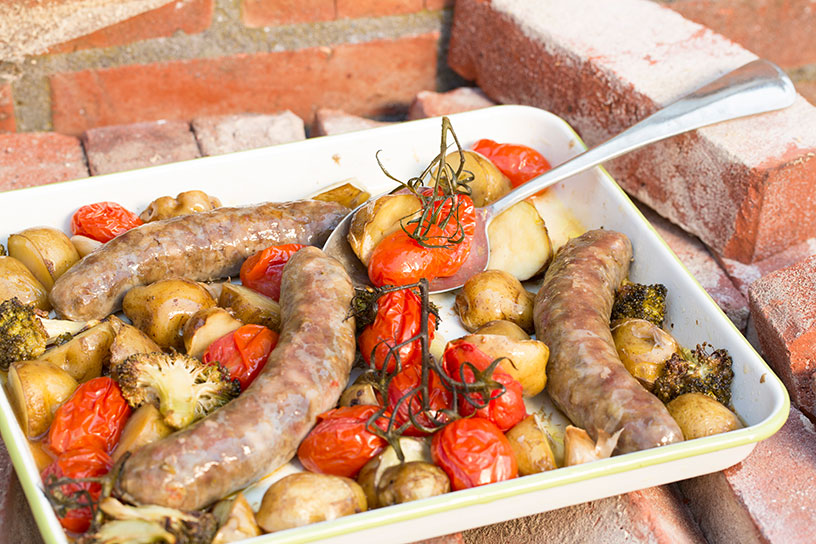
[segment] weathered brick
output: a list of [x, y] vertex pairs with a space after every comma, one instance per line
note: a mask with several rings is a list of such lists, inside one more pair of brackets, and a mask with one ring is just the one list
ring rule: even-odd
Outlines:
[[812, 387], [812, 375], [816, 369], [816, 254], [796, 264], [772, 273], [754, 282], [749, 289], [749, 303], [752, 318], [763, 353], [767, 361], [784, 383], [790, 393], [792, 401], [802, 410], [816, 416], [816, 396]]
[[136, 169], [200, 157], [199, 148], [187, 122], [177, 121], [157, 121], [124, 125], [103, 127], [88, 130], [82, 137], [86, 152], [91, 173], [97, 175]]
[[338, 134], [382, 126], [388, 125], [393, 123], [378, 121], [346, 113], [346, 111], [322, 108], [317, 110], [311, 133], [312, 136], [321, 136]]
[[192, 120], [191, 125], [200, 149], [204, 156], [209, 156], [268, 146], [306, 139], [303, 120], [291, 112], [287, 111], [275, 114], [242, 114], [219, 116], [200, 117]]
[[456, 534], [447, 535], [430, 539], [425, 540], [414, 543], [415, 544], [465, 544], [465, 542], [462, 533], [454, 533]]
[[747, 0], [733, 1], [711, 0], [661, 0], [662, 3], [691, 20], [699, 23], [735, 41], [760, 56], [787, 68], [816, 62], [816, 42], [812, 38], [812, 30], [816, 25], [816, 11], [811, 0]]
[[[687, 92], [756, 57], [752, 53], [666, 8], [646, 0], [558, 0], [533, 4], [519, 0], [458, 0], [455, 7], [449, 61], [452, 67], [465, 78], [474, 79], [489, 96], [498, 102], [528, 104], [551, 110], [571, 123], [591, 146], [597, 144]], [[744, 262], [759, 260], [816, 235], [816, 184], [816, 109], [801, 98], [786, 110], [725, 123], [652, 145], [608, 163], [609, 170], [626, 190], [684, 229], [699, 236], [717, 254]]]
[[4, 443], [0, 439], [0, 528], [0, 544], [41, 544], [42, 540], [34, 519]]
[[10, 85], [6, 84], [7, 85], [0, 85], [0, 132], [16, 132], [16, 124], [14, 110], [14, 106], [12, 94], [12, 89]]
[[[797, 91], [813, 105], [816, 105], [816, 80], [797, 80], [795, 84]], [[813, 70], [816, 71], [816, 67], [813, 68]]]
[[467, 544], [491, 544], [499, 542], [517, 544], [536, 544], [543, 542], [574, 544], [584, 543], [627, 544], [647, 542], [655, 544], [669, 544], [704, 543], [705, 541], [679, 498], [670, 486], [660, 486], [585, 503], [463, 532]]
[[193, 34], [202, 32], [210, 26], [213, 12], [213, 0], [177, 0], [164, 6], [99, 30], [90, 34], [50, 48], [48, 53], [66, 53], [86, 49], [118, 46], [152, 38], [172, 36], [178, 32]]
[[56, 182], [87, 177], [88, 172], [82, 147], [77, 138], [55, 133], [15, 133], [11, 134], [0, 134], [0, 191], [40, 185]]
[[249, 27], [256, 28], [270, 26], [325, 21], [336, 19], [336, 10], [334, 0], [241, 0], [241, 15], [243, 24]]
[[434, 87], [436, 78], [439, 32], [422, 35], [324, 48], [180, 61], [56, 74], [50, 77], [54, 128], [60, 132], [76, 134], [93, 127], [160, 119], [190, 119], [201, 116], [246, 112], [269, 113], [288, 109], [304, 119], [312, 119], [317, 107], [342, 108], [350, 113], [362, 115], [381, 115], [404, 111], [419, 89]]
[[419, 12], [423, 9], [423, 0], [336, 0], [337, 14], [337, 18], [351, 18], [372, 17], [394, 15]]
[[782, 268], [792, 265], [816, 253], [816, 238], [812, 238], [790, 247], [783, 251], [765, 259], [747, 265], [731, 259], [720, 259], [723, 267], [742, 294], [747, 298], [749, 288], [752, 283], [762, 277]]
[[462, 87], [442, 93], [427, 90], [419, 92], [410, 106], [407, 119], [411, 120], [450, 114], [483, 108], [495, 105], [480, 89], [471, 87]]
[[687, 502], [707, 539], [713, 544], [725, 543], [802, 544], [813, 542], [813, 513], [816, 508], [816, 432], [811, 421], [793, 406], [788, 420], [779, 432], [758, 444], [746, 460], [724, 471], [680, 482], [680, 487], [687, 498]]
[[698, 238], [687, 233], [660, 216], [650, 209], [638, 203], [640, 210], [670, 247], [690, 272], [732, 321], [741, 331], [745, 330], [749, 313], [747, 300], [736, 288], [720, 265]]

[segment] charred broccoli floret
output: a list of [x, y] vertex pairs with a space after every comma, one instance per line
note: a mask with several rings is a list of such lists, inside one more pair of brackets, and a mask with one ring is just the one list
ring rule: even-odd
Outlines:
[[114, 369], [113, 376], [118, 383], [124, 396], [130, 405], [135, 408], [146, 402], [150, 402], [158, 407], [167, 424], [177, 429], [185, 427], [236, 397], [240, 392], [240, 384], [238, 380], [231, 380], [228, 371], [219, 365], [205, 364], [194, 358], [181, 354], [156, 352], [133, 354]]
[[616, 293], [611, 318], [612, 322], [625, 318], [643, 319], [651, 322], [658, 326], [662, 326], [666, 311], [666, 302], [667, 288], [661, 284], [648, 285], [624, 281]]
[[709, 351], [707, 344], [697, 345], [695, 350], [681, 349], [681, 354], [675, 353], [665, 364], [661, 373], [654, 383], [653, 393], [662, 401], [666, 403], [683, 394], [693, 392], [707, 394], [727, 407], [731, 402], [731, 385], [734, 375], [732, 368], [732, 358], [725, 349], [718, 349]]

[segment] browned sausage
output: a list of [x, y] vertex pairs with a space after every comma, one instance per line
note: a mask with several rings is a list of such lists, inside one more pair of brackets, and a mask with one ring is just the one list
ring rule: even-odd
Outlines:
[[316, 248], [305, 248], [294, 254], [284, 269], [281, 300], [283, 327], [278, 344], [259, 376], [238, 398], [188, 428], [138, 450], [125, 462], [119, 485], [120, 494], [129, 500], [145, 504], [156, 504], [189, 510], [201, 508], [257, 480], [291, 459], [300, 443], [316, 421], [316, 415], [333, 408], [347, 383], [355, 352], [354, 320], [347, 315], [353, 289], [347, 274], [340, 264]]
[[627, 274], [632, 255], [631, 243], [625, 235], [609, 230], [594, 230], [569, 241], [558, 253], [549, 268], [535, 300], [534, 313], [536, 336], [550, 347], [547, 390], [553, 400], [576, 426], [584, 427], [594, 438], [600, 428], [611, 434], [623, 428], [615, 452], [623, 453], [651, 448], [683, 440], [681, 431], [662, 403], [638, 383], [625, 368], [618, 358], [610, 330], [609, 323], [615, 292]]
[[125, 293], [134, 286], [145, 285], [174, 275], [201, 281], [236, 275], [244, 259], [258, 251], [272, 245], [295, 243], [321, 246], [331, 231], [349, 211], [338, 203], [315, 201], [296, 201], [287, 203], [269, 203], [252, 206], [219, 209], [148, 223], [120, 235], [80, 261], [58, 279], [49, 296], [54, 309], [60, 317], [76, 320], [101, 319], [119, 309]]

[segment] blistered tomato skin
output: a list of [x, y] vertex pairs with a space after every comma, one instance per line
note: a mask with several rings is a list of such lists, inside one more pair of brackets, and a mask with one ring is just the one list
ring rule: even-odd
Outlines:
[[71, 222], [71, 230], [74, 235], [82, 235], [104, 243], [133, 228], [143, 224], [143, 222], [136, 214], [113, 202], [100, 202], [81, 207], [73, 214]]
[[516, 187], [552, 169], [550, 163], [536, 150], [525, 145], [507, 143], [501, 144], [488, 139], [482, 139], [475, 143], [472, 149], [484, 156], [489, 160], [510, 180], [512, 185]]
[[228, 370], [231, 379], [238, 379], [241, 385], [242, 392], [247, 389], [264, 367], [269, 355], [276, 345], [279, 338], [279, 334], [261, 325], [248, 324], [241, 327], [214, 341], [203, 355], [202, 362], [207, 363], [218, 363]]
[[517, 477], [517, 463], [509, 442], [502, 432], [491, 421], [478, 417], [454, 421], [435, 434], [432, 440], [431, 451], [434, 463], [444, 470], [450, 479], [452, 490], [465, 489], [511, 479]]
[[[405, 368], [393, 377], [389, 384], [387, 392], [389, 411], [396, 412], [395, 419], [395, 424], [397, 428], [410, 420], [409, 411], [415, 415], [415, 420], [424, 427], [432, 429], [438, 426], [431, 420], [431, 416], [421, 412], [422, 404], [418, 389], [421, 384], [422, 372], [421, 365], [412, 365]], [[428, 405], [431, 412], [450, 409], [452, 404], [452, 394], [444, 385], [441, 379], [433, 371], [429, 369], [428, 390]], [[411, 425], [405, 429], [404, 434], [408, 436], [424, 436], [428, 433]], [[446, 417], [442, 414], [431, 414], [442, 422], [448, 421]]]
[[283, 244], [285, 245], [271, 246], [256, 253], [245, 260], [241, 267], [239, 275], [243, 285], [278, 301], [280, 297], [281, 280], [284, 267], [293, 254], [306, 246], [302, 244]]

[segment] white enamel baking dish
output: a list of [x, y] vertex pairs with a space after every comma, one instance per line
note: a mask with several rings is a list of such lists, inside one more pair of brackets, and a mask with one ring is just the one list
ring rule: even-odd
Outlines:
[[[611, 177], [599, 167], [553, 187], [537, 204], [557, 245], [584, 229], [600, 227], [622, 231], [633, 240], [635, 259], [630, 276], [636, 281], [664, 283], [670, 289], [667, 322], [682, 345], [693, 346], [704, 341], [729, 350], [734, 361], [733, 405], [747, 427], [733, 432], [626, 455], [350, 516], [345, 518], [258, 537], [246, 542], [263, 543], [348, 542], [410, 542], [721, 470], [746, 458], [757, 442], [772, 435], [787, 420], [789, 397], [779, 380], [663, 242]], [[68, 182], [0, 194], [0, 239], [31, 225], [52, 225], [68, 231], [70, 215], [81, 205], [102, 200], [116, 201], [131, 209], [140, 211], [155, 197], [197, 188], [217, 196], [227, 205], [302, 198], [346, 178], [355, 178], [374, 195], [393, 186], [374, 161], [377, 150], [391, 173], [406, 179], [417, 174], [439, 150], [440, 119], [427, 119], [358, 132]], [[581, 152], [586, 147], [566, 123], [548, 112], [526, 106], [500, 106], [450, 116], [461, 143], [466, 147], [481, 138], [526, 144], [539, 150], [555, 165]], [[0, 396], [0, 429], [45, 542], [63, 544], [68, 542], [43, 493], [37, 467], [4, 392]], [[282, 475], [298, 468], [292, 463], [258, 483], [247, 495], [256, 510], [266, 486]], [[451, 310], [445, 310], [441, 332], [448, 340], [464, 334]]]

